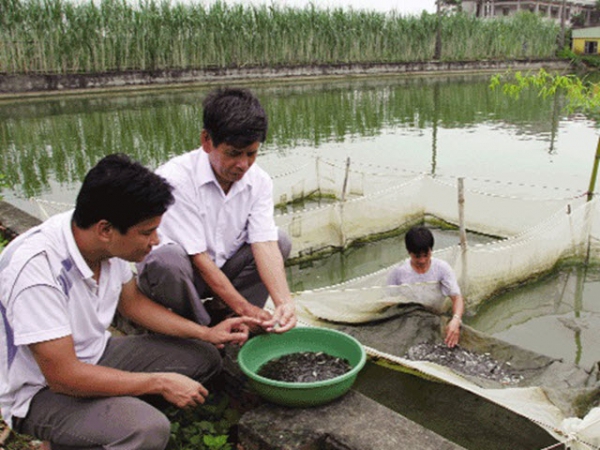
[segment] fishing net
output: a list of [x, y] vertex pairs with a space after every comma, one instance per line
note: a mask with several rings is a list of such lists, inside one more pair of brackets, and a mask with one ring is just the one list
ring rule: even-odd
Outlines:
[[[593, 264], [600, 262], [600, 208], [597, 200], [588, 201], [586, 192], [470, 178], [459, 179], [411, 172], [397, 167], [381, 167], [348, 160], [337, 161], [315, 156], [308, 151], [303, 155], [264, 154], [260, 163], [273, 177], [277, 209], [276, 222], [293, 240], [292, 258], [303, 259], [346, 248], [356, 242], [404, 232], [413, 224], [432, 220], [450, 223], [467, 230], [496, 238], [492, 243], [471, 245], [467, 242], [436, 250], [433, 255], [448, 262], [455, 271], [470, 314], [474, 314], [494, 294], [547, 273], [564, 261]], [[385, 284], [389, 267], [334, 286], [294, 293], [302, 323], [342, 329], [361, 340], [371, 354], [430, 377], [448, 382], [481, 396], [527, 418], [573, 449], [600, 448], [600, 409], [594, 407], [599, 397], [597, 364], [586, 368], [530, 352], [465, 327], [461, 335], [461, 361], [476, 360], [486, 354], [502, 368], [511, 368], [500, 381], [481, 373], [477, 376], [461, 370], [457, 364], [446, 366], [441, 361], [422, 361], [409, 358], [423, 345], [435, 346], [442, 341], [448, 303], [436, 285], [428, 283], [390, 288]], [[56, 204], [49, 205], [38, 199], [44, 209], [56, 211]]]
[[[371, 357], [383, 359], [399, 367], [427, 378], [453, 384], [518, 414], [538, 425], [559, 441], [576, 450], [600, 448], [600, 408], [590, 408], [590, 403], [595, 403], [600, 395], [597, 364], [588, 369], [512, 345], [477, 331], [467, 326], [463, 326], [460, 345], [452, 349], [447, 348], [443, 342], [444, 329], [449, 318], [431, 311], [419, 304], [402, 304], [391, 305], [379, 313], [378, 318], [369, 322], [352, 324], [319, 320], [304, 310], [300, 312], [303, 325], [332, 327], [356, 337], [364, 346]], [[321, 292], [321, 300], [326, 303], [329, 298], [329, 292]]]
[[[465, 190], [459, 191], [459, 181], [426, 175], [382, 170], [349, 170], [347, 164], [319, 161], [327, 165], [327, 184], [319, 182], [312, 192], [327, 188], [339, 201], [278, 216], [277, 223], [291, 235], [296, 257], [307, 257], [329, 249], [343, 248], [358, 240], [399, 229], [404, 231], [413, 224], [431, 218], [458, 225], [464, 216], [463, 228], [497, 238], [493, 243], [474, 245], [457, 245], [434, 251], [434, 256], [448, 262], [454, 269], [471, 315], [496, 293], [548, 273], [561, 262], [596, 263], [600, 262], [600, 210], [597, 200], [587, 201], [587, 195], [560, 190], [469, 179], [464, 180]], [[600, 447], [600, 408], [595, 407], [600, 397], [598, 363], [585, 367], [535, 353], [499, 340], [468, 327], [462, 327], [460, 348], [449, 349], [442, 344], [450, 301], [442, 295], [439, 285], [428, 283], [388, 287], [385, 282], [391, 266], [328, 288], [297, 292], [295, 297], [303, 324], [333, 327], [357, 337], [367, 348], [369, 354], [423, 375], [459, 386], [531, 420], [569, 448], [581, 450]], [[350, 185], [362, 187], [348, 193], [343, 190]]]

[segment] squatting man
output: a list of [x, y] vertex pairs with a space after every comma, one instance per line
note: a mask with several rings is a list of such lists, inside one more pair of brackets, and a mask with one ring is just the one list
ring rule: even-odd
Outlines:
[[[173, 202], [172, 188], [166, 180], [123, 155], [110, 155], [101, 160], [85, 177], [73, 211], [57, 215], [13, 240], [0, 255], [0, 404], [2, 417], [13, 430], [50, 442], [52, 449], [165, 449], [170, 435], [170, 425], [166, 416], [154, 405], [172, 404], [183, 409], [202, 404], [208, 394], [205, 383], [220, 371], [222, 363], [218, 348], [228, 343], [242, 345], [248, 338], [249, 326], [259, 326], [259, 319], [246, 317], [228, 318], [211, 327], [187, 319], [152, 301], [139, 290], [129, 262], [140, 262], [159, 241], [157, 230], [163, 214]], [[112, 336], [108, 329], [117, 309], [124, 316], [154, 333], [132, 336]]]
[[[273, 184], [271, 178], [256, 162], [260, 147], [267, 135], [268, 122], [264, 107], [250, 90], [234, 88], [220, 88], [209, 92], [203, 103], [203, 126], [200, 136], [201, 147], [173, 158], [155, 170], [174, 186], [175, 203], [164, 215], [159, 231], [164, 239], [138, 267], [140, 289], [149, 297], [180, 315], [205, 325], [216, 324], [225, 317], [246, 316], [256, 318], [267, 331], [282, 333], [294, 327], [298, 321], [287, 281], [284, 262], [291, 250], [290, 238], [276, 226], [274, 219]], [[275, 306], [273, 315], [263, 308], [269, 295]]]

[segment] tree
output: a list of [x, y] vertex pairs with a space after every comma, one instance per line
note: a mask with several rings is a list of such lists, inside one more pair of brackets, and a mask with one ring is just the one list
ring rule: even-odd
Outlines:
[[483, 14], [483, 1], [485, 0], [477, 0], [476, 3], [476, 14], [475, 12], [476, 17], [481, 17]]
[[442, 15], [441, 8], [442, 0], [437, 0], [436, 5], [437, 3], [436, 18], [436, 32], [435, 47], [433, 59], [438, 61], [441, 59], [442, 45], [441, 31]]
[[571, 24], [573, 27], [577, 27], [582, 28], [585, 24], [585, 16], [583, 12], [578, 12], [580, 13], [573, 14], [570, 19]]
[[560, 27], [559, 46], [559, 50], [563, 50], [565, 43], [565, 33], [566, 11], [566, 0], [562, 0], [560, 22]]
[[[442, 35], [441, 31], [442, 21], [442, 17], [445, 9], [450, 8], [456, 8], [457, 11], [462, 11], [462, 0], [436, 0], [436, 32], [435, 47], [433, 59], [440, 61], [442, 54]], [[442, 6], [447, 7], [443, 9]]]
[[504, 93], [513, 98], [518, 99], [523, 90], [531, 88], [536, 89], [543, 98], [556, 95], [560, 91], [565, 93], [567, 99], [566, 112], [571, 113], [578, 111], [600, 122], [600, 84], [592, 83], [572, 74], [564, 75], [552, 74], [541, 68], [537, 73], [524, 75], [519, 71], [492, 76], [489, 88], [494, 89], [501, 87]]

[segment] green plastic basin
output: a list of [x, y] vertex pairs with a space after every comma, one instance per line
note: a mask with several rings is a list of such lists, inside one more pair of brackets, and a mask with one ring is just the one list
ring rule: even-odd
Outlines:
[[[346, 393], [352, 386], [358, 374], [365, 364], [366, 360], [366, 352], [358, 340], [344, 333], [335, 330], [324, 328], [298, 327], [282, 334], [265, 334], [254, 337], [245, 343], [240, 350], [238, 356], [238, 362], [242, 371], [249, 379], [250, 386], [263, 398], [274, 403], [291, 407], [306, 407], [320, 405], [331, 401]], [[333, 356], [347, 359], [352, 368], [349, 372], [331, 379], [313, 382], [286, 382], [274, 380], [256, 374], [262, 366], [272, 359], [296, 352], [323, 352]]]

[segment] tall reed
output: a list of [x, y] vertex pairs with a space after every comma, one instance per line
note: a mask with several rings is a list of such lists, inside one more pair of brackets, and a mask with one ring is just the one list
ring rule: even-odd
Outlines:
[[[260, 66], [423, 61], [433, 59], [437, 21], [436, 15], [424, 13], [420, 16], [404, 16], [396, 12], [386, 13], [348, 9], [321, 9], [313, 5], [303, 8], [280, 7], [275, 5], [247, 6], [219, 2], [209, 6], [197, 3], [172, 3], [166, 0], [142, 0], [135, 5], [127, 0], [87, 0], [83, 3], [74, 3], [68, 0], [0, 0], [0, 73], [90, 73], [139, 69], [146, 70], [156, 69]], [[553, 56], [559, 27], [528, 12], [517, 16], [494, 20], [483, 20], [462, 14], [444, 16], [441, 23], [443, 44], [442, 59], [446, 61], [519, 58], [544, 58]]]

